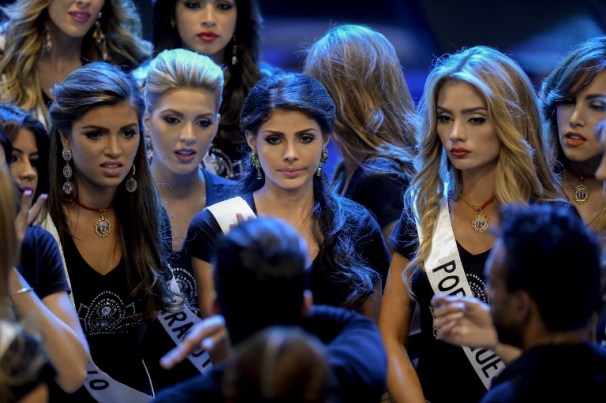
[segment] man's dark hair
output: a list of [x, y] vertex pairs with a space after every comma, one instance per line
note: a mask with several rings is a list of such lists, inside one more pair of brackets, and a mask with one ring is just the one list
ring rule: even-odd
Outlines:
[[515, 205], [503, 206], [500, 211], [501, 229], [501, 237], [506, 253], [504, 264], [507, 291], [525, 290], [536, 304], [545, 326], [551, 331], [566, 331], [584, 328], [600, 302], [600, 251], [598, 237], [583, 221], [573, 208], [550, 203], [527, 206]]
[[237, 344], [258, 330], [273, 325], [298, 325], [302, 318], [302, 306], [304, 292], [307, 288], [307, 248], [304, 239], [287, 223], [276, 218], [264, 217], [247, 221], [237, 226], [219, 240], [213, 261], [214, 273], [214, 283], [220, 309], [225, 321], [232, 343]]

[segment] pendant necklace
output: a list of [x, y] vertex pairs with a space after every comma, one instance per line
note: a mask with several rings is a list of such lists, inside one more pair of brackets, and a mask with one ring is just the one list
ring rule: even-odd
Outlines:
[[75, 198], [75, 203], [82, 208], [90, 211], [97, 212], [100, 216], [95, 225], [95, 232], [98, 237], [104, 238], [108, 236], [111, 232], [112, 227], [111, 223], [108, 219], [104, 217], [103, 213], [108, 209], [112, 207], [113, 203], [108, 206], [109, 207], [103, 208], [94, 208], [84, 205]]
[[496, 196], [493, 196], [487, 200], [480, 206], [476, 206], [467, 201], [461, 192], [459, 196], [460, 199], [467, 204], [467, 205], [478, 213], [474, 218], [471, 223], [471, 225], [475, 232], [481, 233], [485, 231], [488, 227], [488, 219], [483, 211], [486, 207], [496, 200]]
[[579, 176], [580, 184], [577, 185], [573, 187], [573, 189], [574, 201], [578, 204], [582, 204], [586, 203], [589, 199], [590, 194], [589, 190], [584, 184], [584, 178], [585, 177]]

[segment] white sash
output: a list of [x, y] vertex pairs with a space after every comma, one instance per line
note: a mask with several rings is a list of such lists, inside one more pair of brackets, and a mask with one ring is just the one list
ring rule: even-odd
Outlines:
[[88, 363], [87, 368], [87, 377], [84, 385], [91, 396], [101, 403], [116, 403], [120, 402], [137, 403], [146, 403], [151, 401], [153, 397], [146, 394], [111, 378], [108, 374], [102, 371], [91, 359]]
[[[176, 345], [179, 345], [183, 339], [189, 332], [193, 326], [201, 320], [195, 313], [190, 310], [188, 306], [184, 303], [182, 309], [176, 312], [166, 312], [162, 311], [157, 318], [160, 323], [166, 332], [171, 338]], [[200, 350], [190, 353], [187, 357], [194, 367], [203, 375], [207, 373], [212, 367], [209, 354], [204, 350]], [[178, 284], [173, 276], [170, 283], [171, 290], [176, 293], [180, 293]]]
[[[461, 295], [474, 297], [463, 269], [455, 239], [446, 200], [442, 199], [438, 218], [433, 236], [429, 255], [425, 262], [425, 270], [433, 290], [434, 294]], [[478, 376], [488, 390], [492, 379], [506, 366], [497, 355], [491, 350], [483, 348], [471, 348], [463, 346], [463, 350]], [[420, 226], [417, 226], [419, 242], [423, 241]]]
[[255, 218], [256, 216], [246, 201], [241, 196], [236, 196], [236, 197], [223, 201], [207, 207], [206, 208], [215, 218], [224, 234], [228, 233], [231, 230], [232, 226], [239, 224], [236, 214], [241, 214], [245, 220], [246, 219]]

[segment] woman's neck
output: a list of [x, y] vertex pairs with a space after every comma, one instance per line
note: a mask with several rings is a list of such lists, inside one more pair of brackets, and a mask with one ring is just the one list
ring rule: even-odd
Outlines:
[[152, 159], [151, 169], [153, 178], [160, 192], [163, 201], [170, 200], [180, 200], [192, 197], [197, 196], [201, 187], [203, 188], [205, 183], [204, 176], [201, 170], [197, 169], [186, 175], [178, 175], [171, 171], [161, 164], [154, 163]]
[[468, 200], [472, 200], [475, 202], [482, 202], [495, 195], [495, 179], [496, 179], [495, 170], [479, 172], [463, 171], [461, 173], [461, 188], [458, 193], [462, 193]]
[[72, 37], [67, 35], [51, 22], [49, 22], [49, 30], [52, 46], [49, 52], [45, 56], [52, 64], [57, 65], [60, 69], [61, 65], [72, 64], [75, 62], [81, 62], [81, 57], [83, 37]]
[[312, 185], [305, 189], [287, 190], [266, 185], [254, 192], [254, 198], [257, 211], [260, 215], [282, 216], [286, 217], [307, 214], [313, 207], [314, 202], [313, 189]]

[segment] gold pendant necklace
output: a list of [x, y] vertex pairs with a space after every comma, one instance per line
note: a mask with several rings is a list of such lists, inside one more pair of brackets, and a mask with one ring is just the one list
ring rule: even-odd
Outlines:
[[583, 177], [579, 177], [579, 179], [581, 183], [577, 185], [573, 188], [574, 199], [577, 204], [583, 204], [587, 202], [589, 198], [590, 194], [589, 190], [584, 184], [584, 179]]
[[460, 199], [467, 204], [467, 205], [478, 213], [474, 218], [471, 223], [471, 225], [475, 232], [481, 233], [487, 230], [488, 226], [488, 219], [483, 211], [486, 207], [496, 200], [496, 196], [493, 196], [487, 200], [480, 206], [476, 206], [467, 201], [461, 193], [459, 196]]
[[93, 211], [99, 213], [100, 217], [95, 224], [95, 232], [98, 237], [104, 238], [108, 236], [111, 232], [112, 227], [111, 223], [103, 214], [107, 209], [111, 208], [113, 203], [108, 206], [109, 207], [99, 209], [90, 207], [82, 204], [75, 198], [75, 203], [86, 210]]

